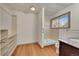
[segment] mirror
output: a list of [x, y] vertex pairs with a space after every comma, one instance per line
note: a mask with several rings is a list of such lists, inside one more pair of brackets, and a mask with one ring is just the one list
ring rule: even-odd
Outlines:
[[50, 27], [53, 28], [60, 28], [61, 29], [66, 28], [70, 28], [70, 12], [63, 14], [57, 17], [51, 19], [50, 23]]

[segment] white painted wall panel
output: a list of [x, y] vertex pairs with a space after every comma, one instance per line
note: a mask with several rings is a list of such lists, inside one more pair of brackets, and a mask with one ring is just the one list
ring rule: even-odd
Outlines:
[[37, 37], [36, 32], [37, 32], [36, 29], [36, 24], [37, 20], [36, 22], [37, 18], [36, 20], [36, 15], [32, 13], [28, 13], [26, 14], [21, 12], [17, 12], [17, 43], [20, 44], [26, 44], [30, 43], [37, 42], [36, 35]]

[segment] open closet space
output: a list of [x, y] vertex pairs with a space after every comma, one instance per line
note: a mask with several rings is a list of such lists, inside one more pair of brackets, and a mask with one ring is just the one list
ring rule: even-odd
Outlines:
[[[15, 15], [12, 15], [10, 12], [12, 11], [8, 11], [10, 10], [5, 7], [6, 6], [0, 5], [0, 55], [5, 56], [11, 55], [16, 47], [17, 37], [17, 33], [16, 35], [17, 29], [17, 25], [16, 22], [17, 24], [17, 19]], [[4, 8], [3, 9], [3, 7], [4, 7]]]

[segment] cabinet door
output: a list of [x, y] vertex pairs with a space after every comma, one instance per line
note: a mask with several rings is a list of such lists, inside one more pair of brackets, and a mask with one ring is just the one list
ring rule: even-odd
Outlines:
[[79, 49], [69, 45], [62, 42], [60, 42], [60, 48], [59, 55], [62, 56], [79, 56]]
[[69, 56], [71, 52], [70, 48], [71, 50], [71, 47], [66, 44], [62, 42], [60, 42], [60, 49], [59, 53], [60, 51], [59, 55], [62, 56]]

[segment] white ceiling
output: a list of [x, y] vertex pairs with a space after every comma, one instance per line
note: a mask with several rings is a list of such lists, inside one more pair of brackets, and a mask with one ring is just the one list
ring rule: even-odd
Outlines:
[[41, 9], [43, 6], [45, 8], [46, 14], [50, 15], [53, 14], [54, 14], [60, 10], [62, 10], [62, 9], [71, 5], [73, 4], [71, 3], [8, 3], [4, 4], [9, 7], [8, 8], [11, 10], [14, 10], [21, 11], [26, 13], [31, 12], [30, 9], [30, 7], [34, 6], [36, 9], [37, 10], [33, 13], [38, 13]]

